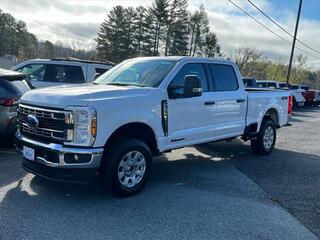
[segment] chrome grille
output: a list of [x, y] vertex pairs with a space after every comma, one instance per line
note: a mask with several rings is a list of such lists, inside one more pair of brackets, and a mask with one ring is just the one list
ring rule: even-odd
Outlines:
[[[21, 104], [19, 104], [18, 113], [18, 117], [19, 129], [22, 134], [38, 139], [42, 140], [46, 140], [50, 142], [61, 142], [68, 141], [68, 136], [73, 135], [73, 124], [69, 120], [73, 118], [68, 115], [73, 114], [68, 111], [48, 109]], [[37, 127], [31, 126], [27, 123], [27, 116], [30, 115], [35, 116], [39, 122]]]

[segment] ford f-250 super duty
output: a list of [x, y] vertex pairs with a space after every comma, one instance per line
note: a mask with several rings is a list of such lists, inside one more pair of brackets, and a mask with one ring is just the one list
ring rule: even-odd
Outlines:
[[171, 150], [191, 145], [239, 137], [245, 140], [251, 140], [252, 149], [259, 155], [271, 154], [276, 141], [276, 129], [288, 124], [288, 114], [291, 110], [289, 91], [264, 89], [245, 89], [238, 68], [233, 62], [215, 59], [182, 57], [152, 57], [126, 60], [98, 78], [94, 83], [69, 87], [56, 87], [32, 90], [21, 97], [18, 111], [19, 129], [16, 134], [17, 142], [16, 147], [24, 155], [22, 167], [30, 172], [53, 180], [75, 182], [89, 182], [98, 175], [109, 189], [121, 196], [128, 196], [139, 192], [145, 185], [151, 170], [152, 157]]

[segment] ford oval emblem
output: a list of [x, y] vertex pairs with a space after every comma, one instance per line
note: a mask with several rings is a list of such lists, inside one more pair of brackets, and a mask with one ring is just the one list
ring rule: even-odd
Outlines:
[[26, 123], [31, 127], [35, 128], [39, 126], [39, 121], [36, 116], [32, 115], [28, 115], [26, 118]]

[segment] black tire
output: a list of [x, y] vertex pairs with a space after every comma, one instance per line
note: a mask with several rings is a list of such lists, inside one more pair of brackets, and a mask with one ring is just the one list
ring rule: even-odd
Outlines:
[[[269, 155], [273, 150], [276, 142], [276, 129], [274, 124], [272, 120], [267, 119], [263, 121], [259, 132], [255, 138], [251, 140], [251, 147], [254, 152], [258, 155], [263, 156]], [[273, 139], [266, 137], [265, 139], [265, 135], [267, 134], [267, 130], [269, 134], [270, 132], [270, 128], [273, 134]], [[270, 142], [265, 142], [265, 141], [269, 141]]]
[[[122, 197], [126, 197], [134, 195], [138, 193], [143, 189], [146, 184], [150, 174], [152, 166], [152, 155], [150, 150], [148, 146], [143, 142], [139, 140], [130, 138], [125, 138], [115, 142], [104, 154], [103, 159], [100, 170], [100, 177], [106, 188], [115, 194]], [[141, 153], [145, 161], [144, 174], [136, 185], [129, 187], [121, 183], [119, 174], [120, 164], [125, 157], [131, 152], [132, 154], [137, 153]], [[131, 166], [128, 171], [132, 168], [136, 167]], [[135, 177], [130, 177], [135, 179]], [[126, 177], [126, 175], [122, 177]], [[126, 178], [130, 178], [129, 176]]]

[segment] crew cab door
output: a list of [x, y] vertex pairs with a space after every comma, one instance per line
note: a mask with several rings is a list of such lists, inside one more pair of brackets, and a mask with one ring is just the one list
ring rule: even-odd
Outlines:
[[[213, 93], [208, 91], [207, 76], [204, 65], [201, 63], [186, 63], [179, 71], [170, 83], [168, 89], [171, 85], [182, 86], [174, 91], [175, 98], [171, 98], [169, 93], [168, 106], [168, 140], [167, 144], [172, 148], [195, 143], [213, 136], [214, 132], [214, 115], [216, 110], [216, 106], [212, 95]], [[197, 76], [201, 83], [202, 92], [201, 96], [189, 97], [184, 96], [183, 88], [185, 79], [188, 75], [193, 75]]]
[[241, 76], [237, 77], [236, 73], [232, 65], [216, 63], [209, 63], [208, 66], [211, 78], [213, 91], [215, 95], [216, 102], [216, 106], [217, 110], [214, 118], [216, 126], [215, 127], [215, 135], [217, 139], [222, 139], [234, 136], [238, 136], [243, 134], [246, 124], [245, 120], [246, 116], [247, 100], [247, 95], [244, 89], [242, 81], [239, 81], [240, 77]]

